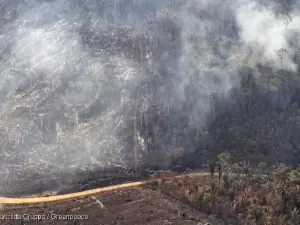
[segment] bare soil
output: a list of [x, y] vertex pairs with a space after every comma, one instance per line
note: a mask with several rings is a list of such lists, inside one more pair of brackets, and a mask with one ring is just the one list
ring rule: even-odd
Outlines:
[[[65, 224], [76, 225], [130, 225], [136, 224], [151, 225], [161, 225], [165, 224], [180, 225], [221, 225], [221, 222], [207, 216], [176, 200], [170, 198], [162, 194], [154, 187], [140, 187], [102, 193], [97, 195], [60, 202], [29, 205], [2, 206], [0, 213], [0, 225], [31, 225], [44, 224], [48, 225], [52, 224], [59, 225]], [[69, 215], [87, 217], [86, 219], [75, 219], [61, 218], [57, 220], [54, 219], [55, 215]], [[7, 215], [18, 217], [16, 220], [8, 219]], [[28, 216], [33, 220], [27, 220]]]

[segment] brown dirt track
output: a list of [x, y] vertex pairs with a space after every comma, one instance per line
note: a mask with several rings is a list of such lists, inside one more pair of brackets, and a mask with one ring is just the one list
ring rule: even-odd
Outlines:
[[[187, 225], [222, 225], [220, 221], [215, 220], [200, 212], [195, 210], [179, 201], [169, 198], [160, 192], [157, 183], [160, 179], [151, 179], [153, 180], [129, 183], [90, 190], [76, 193], [54, 196], [33, 196], [26, 198], [0, 198], [1, 207], [0, 216], [0, 225], [22, 225], [55, 224], [86, 225], [130, 225], [134, 224], [161, 225], [165, 224], [174, 225], [178, 224]], [[55, 219], [55, 215], [60, 215], [87, 216], [87, 219], [83, 219], [73, 218], [74, 219], [63, 218]], [[207, 173], [194, 173], [187, 176], [203, 176]], [[176, 177], [184, 177], [187, 175], [180, 175]], [[14, 220], [7, 217], [17, 217]], [[29, 216], [32, 220], [27, 220]]]
[[[47, 224], [60, 225], [64, 224], [77, 225], [133, 225], [131, 224], [157, 225], [170, 224], [175, 225], [179, 224], [186, 225], [203, 225], [207, 224], [214, 225], [219, 225], [219, 221], [214, 221], [203, 214], [194, 210], [188, 206], [177, 201], [169, 198], [162, 194], [153, 187], [137, 187], [119, 190], [109, 191], [94, 195], [51, 203], [44, 203], [24, 205], [4, 205], [1, 210], [1, 225], [10, 225]], [[30, 215], [34, 219], [34, 217], [45, 215], [45, 218], [40, 220], [18, 220], [4, 219], [3, 215], [18, 215], [22, 217]], [[67, 220], [53, 220], [54, 214], [59, 215], [85, 215], [89, 218], [82, 220], [77, 219]]]

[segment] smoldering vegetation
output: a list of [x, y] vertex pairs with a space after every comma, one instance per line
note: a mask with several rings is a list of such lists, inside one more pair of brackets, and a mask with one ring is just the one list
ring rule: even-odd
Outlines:
[[[292, 104], [295, 98], [290, 92], [285, 96], [279, 87], [269, 86], [269, 80], [276, 76], [276, 70], [297, 75], [299, 60], [299, 31], [300, 25], [299, 8], [292, 3], [284, 4], [279, 1], [217, 1], [192, 0], [188, 1], [108, 0], [73, 1], [69, 0], [0, 0], [0, 99], [1, 193], [9, 195], [71, 186], [79, 180], [84, 185], [90, 180], [99, 180], [105, 171], [134, 170], [141, 172], [149, 168], [170, 168], [177, 164], [183, 164], [192, 168], [199, 167], [209, 158], [222, 151], [218, 137], [225, 140], [224, 136], [233, 122], [244, 121], [247, 115], [249, 98], [255, 98], [246, 91], [236, 98], [236, 94], [250, 76], [256, 84], [264, 87], [275, 110], [284, 110]], [[225, 150], [237, 149], [233, 144], [223, 143]]]

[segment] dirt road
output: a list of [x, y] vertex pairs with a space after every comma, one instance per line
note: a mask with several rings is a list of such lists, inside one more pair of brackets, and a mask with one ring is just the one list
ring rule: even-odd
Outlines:
[[[0, 225], [38, 225], [42, 224], [49, 225], [66, 225], [64, 224], [75, 225], [131, 225], [135, 224], [152, 225], [162, 225], [166, 224], [173, 225], [204, 225], [208, 224], [213, 225], [222, 225], [219, 221], [211, 219], [206, 215], [194, 210], [188, 206], [177, 201], [169, 198], [159, 192], [152, 187], [137, 187], [105, 192], [89, 196], [56, 202], [50, 203], [43, 203], [30, 205], [3, 205], [0, 214]], [[9, 216], [13, 216], [17, 220], [12, 220]]]
[[[51, 202], [70, 199], [77, 197], [82, 197], [100, 193], [107, 191], [112, 191], [130, 187], [138, 187], [143, 185], [150, 184], [158, 182], [161, 178], [155, 178], [147, 180], [121, 184], [105, 187], [88, 190], [80, 192], [74, 192], [66, 194], [60, 195], [55, 195], [45, 197], [41, 196], [33, 196], [22, 198], [12, 198], [0, 197], [0, 204], [27, 204], [42, 203]], [[178, 175], [176, 177], [174, 173], [164, 173], [162, 174], [164, 177], [169, 176], [180, 178], [187, 176], [193, 177], [194, 176], [204, 176], [209, 175], [208, 173], [198, 172], [194, 173], [189, 173], [191, 174]]]

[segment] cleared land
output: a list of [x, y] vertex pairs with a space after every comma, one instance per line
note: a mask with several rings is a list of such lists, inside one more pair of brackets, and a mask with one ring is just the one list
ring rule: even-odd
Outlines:
[[[202, 225], [207, 224], [216, 225], [220, 225], [221, 223], [200, 212], [195, 210], [179, 201], [170, 198], [162, 194], [153, 186], [149, 187], [138, 187], [112, 191], [97, 194], [87, 197], [79, 198], [51, 203], [45, 203], [29, 205], [7, 205], [2, 207], [1, 211], [1, 215], [15, 215], [17, 214], [21, 216], [28, 215], [32, 217], [35, 215], [44, 215], [46, 219], [40, 220], [33, 220], [29, 221], [21, 220], [2, 220], [1, 224], [5, 225], [36, 224], [52, 224], [93, 225], [97, 224], [106, 225], [116, 225], [137, 224], [158, 225], [167, 224]], [[81, 220], [76, 219], [70, 220], [54, 220], [54, 215], [87, 215], [89, 219]]]

